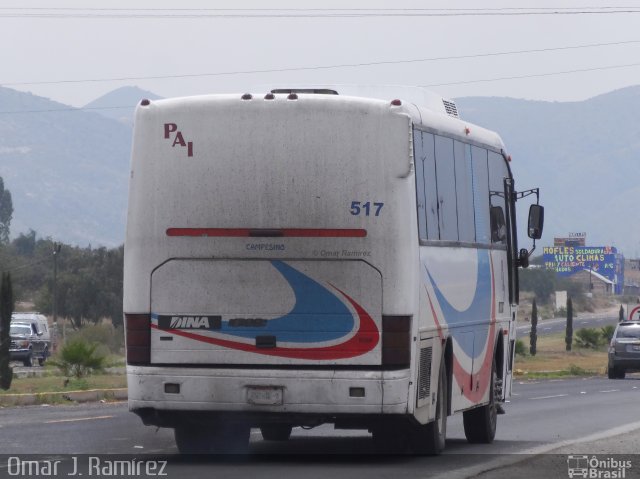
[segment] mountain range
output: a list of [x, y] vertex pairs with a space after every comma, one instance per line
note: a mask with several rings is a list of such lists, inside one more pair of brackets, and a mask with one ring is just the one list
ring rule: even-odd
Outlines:
[[[541, 187], [541, 202], [545, 207], [545, 232], [540, 245], [552, 245], [554, 236], [565, 236], [570, 232], [587, 232], [587, 244], [616, 246], [628, 256], [637, 256], [640, 245], [640, 225], [636, 219], [640, 185], [637, 180], [640, 155], [640, 124], [637, 120], [640, 109], [640, 86], [622, 89], [579, 102], [543, 102], [507, 98], [471, 97], [455, 99], [462, 119], [499, 132], [513, 160], [511, 164], [518, 190]], [[0, 175], [13, 197], [14, 215], [11, 227], [13, 237], [32, 228], [40, 236], [78, 245], [115, 246], [123, 243], [133, 111], [140, 98], [158, 99], [158, 95], [133, 87], [123, 87], [107, 94], [79, 109], [31, 94], [0, 87]], [[525, 230], [526, 209], [518, 209], [520, 230]]]
[[[633, 86], [579, 102], [551, 102], [529, 101], [504, 98], [463, 98], [455, 100], [462, 118], [499, 132], [513, 159], [511, 164], [518, 190], [534, 187], [541, 187], [541, 202], [545, 207], [545, 232], [542, 245], [552, 245], [554, 236], [565, 237], [571, 232], [585, 232], [588, 246], [616, 246], [628, 256], [637, 257], [640, 246], [640, 226], [637, 210], [640, 188], [638, 176], [640, 168], [640, 125], [638, 113], [640, 109], [640, 86]], [[517, 212], [523, 217], [527, 213], [521, 209]], [[524, 226], [525, 217], [518, 222]]]

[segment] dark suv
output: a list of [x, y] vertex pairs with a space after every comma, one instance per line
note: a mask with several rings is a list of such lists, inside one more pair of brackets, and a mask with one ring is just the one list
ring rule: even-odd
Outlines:
[[609, 379], [624, 379], [626, 371], [640, 371], [640, 321], [623, 321], [618, 324], [615, 331], [609, 347], [608, 358], [608, 375]]
[[10, 361], [22, 361], [25, 366], [32, 366], [35, 358], [42, 367], [50, 354], [51, 338], [47, 319], [44, 315], [37, 313], [14, 313], [11, 318], [10, 331], [11, 340], [10, 351]]

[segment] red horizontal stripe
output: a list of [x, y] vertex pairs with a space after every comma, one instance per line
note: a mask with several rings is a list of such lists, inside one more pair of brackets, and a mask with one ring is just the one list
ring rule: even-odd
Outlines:
[[366, 237], [368, 232], [364, 229], [306, 229], [296, 228], [274, 229], [226, 228], [168, 228], [166, 232], [167, 236], [174, 237]]

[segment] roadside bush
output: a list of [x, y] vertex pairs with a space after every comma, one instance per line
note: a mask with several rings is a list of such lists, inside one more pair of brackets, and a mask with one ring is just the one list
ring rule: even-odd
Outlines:
[[554, 317], [557, 318], [566, 318], [566, 314], [567, 314], [566, 308], [563, 307], [554, 312]]
[[615, 326], [613, 325], [608, 325], [601, 328], [601, 334], [607, 343], [609, 343], [613, 337], [613, 335], [615, 331]]
[[95, 343], [99, 345], [97, 350], [101, 355], [106, 356], [110, 354], [120, 354], [124, 347], [124, 335], [122, 327], [115, 327], [110, 324], [105, 323], [85, 325], [78, 330], [68, 333], [68, 340], [79, 339], [91, 344]]
[[516, 340], [515, 347], [515, 354], [518, 355], [524, 356], [526, 355], [526, 351], [525, 344], [522, 340]]
[[11, 386], [13, 375], [13, 370], [10, 366], [10, 336], [9, 332], [12, 312], [14, 308], [14, 298], [10, 273], [2, 273], [1, 277], [0, 294], [0, 388], [7, 391]]
[[594, 373], [574, 364], [570, 364], [569, 367], [569, 373], [574, 376], [586, 376], [591, 375]]
[[597, 349], [605, 344], [606, 340], [601, 331], [597, 329], [593, 328], [584, 328], [577, 331], [576, 335], [575, 342], [578, 347], [585, 348]]
[[638, 296], [634, 295], [624, 295], [620, 297], [619, 298], [620, 303], [627, 304], [635, 303], [640, 302], [640, 298]]
[[567, 296], [573, 298], [579, 298], [583, 297], [586, 290], [585, 286], [580, 283], [572, 281], [565, 277], [557, 277], [556, 290], [561, 290], [567, 291]]
[[73, 376], [78, 379], [87, 376], [92, 372], [102, 370], [105, 360], [105, 356], [96, 351], [99, 345], [96, 343], [91, 344], [79, 338], [66, 342], [55, 359], [49, 362], [61, 369], [64, 375], [68, 377]]
[[520, 271], [520, 287], [522, 291], [532, 291], [535, 295], [536, 299], [541, 303], [548, 303], [551, 293], [556, 290], [556, 275], [554, 271], [541, 268], [529, 268]]

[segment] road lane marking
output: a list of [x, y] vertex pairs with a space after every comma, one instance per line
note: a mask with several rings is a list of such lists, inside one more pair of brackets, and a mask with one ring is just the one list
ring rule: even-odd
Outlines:
[[577, 439], [570, 439], [518, 451], [517, 454], [504, 454], [494, 459], [481, 464], [468, 467], [431, 476], [431, 479], [464, 479], [478, 476], [482, 474], [518, 464], [530, 459], [530, 456], [552, 453], [558, 448], [587, 443], [620, 435], [640, 429], [640, 422], [635, 422], [621, 426]]
[[529, 398], [530, 400], [534, 400], [547, 399], [565, 397], [569, 395], [567, 394], [561, 394], [557, 395], [554, 395], [538, 397]]
[[602, 393], [619, 392], [621, 390], [617, 389], [612, 389], [614, 390], [609, 390], [600, 391], [598, 392]]
[[113, 418], [115, 416], [98, 416], [96, 417], [92, 417], [78, 418], [68, 419], [52, 420], [43, 422], [46, 424], [63, 423], [69, 422], [84, 421], [92, 420], [105, 419]]

